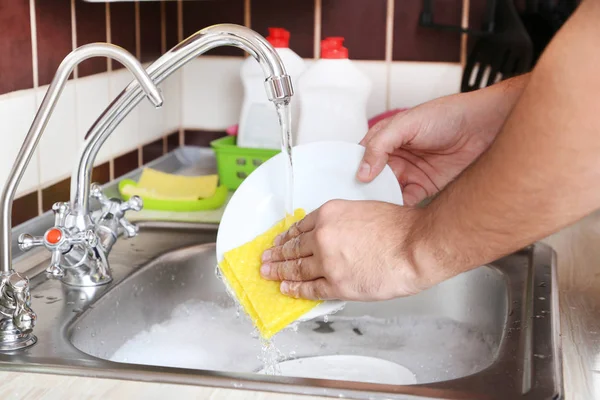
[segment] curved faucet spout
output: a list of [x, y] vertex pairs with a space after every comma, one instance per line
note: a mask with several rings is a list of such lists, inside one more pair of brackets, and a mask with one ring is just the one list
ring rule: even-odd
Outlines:
[[[154, 82], [158, 84], [184, 65], [207, 51], [220, 46], [233, 46], [243, 49], [255, 58], [262, 68], [265, 78], [265, 89], [269, 99], [275, 103], [287, 103], [293, 94], [293, 90], [290, 77], [286, 73], [285, 68], [278, 54], [268, 41], [251, 29], [239, 25], [229, 24], [220, 24], [205, 28], [192, 35], [159, 58], [147, 69]], [[83, 230], [89, 220], [89, 201], [92, 169], [96, 157], [102, 145], [118, 125], [141, 100], [142, 94], [139, 83], [131, 82], [103, 113], [90, 129], [86, 137], [86, 143], [71, 180], [71, 199], [73, 224]]]
[[160, 107], [163, 101], [161, 93], [137, 59], [121, 47], [104, 43], [94, 43], [79, 47], [71, 52], [61, 63], [49, 87], [14, 163], [1, 197], [2, 209], [0, 215], [0, 276], [10, 275], [11, 269], [11, 219], [12, 205], [16, 190], [36, 148], [43, 132], [65, 85], [74, 68], [84, 60], [94, 57], [106, 57], [114, 59], [120, 62], [131, 71], [138, 83], [140, 89], [156, 107]]

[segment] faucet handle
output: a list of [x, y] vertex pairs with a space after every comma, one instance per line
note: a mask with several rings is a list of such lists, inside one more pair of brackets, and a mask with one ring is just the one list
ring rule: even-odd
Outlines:
[[103, 208], [106, 207], [110, 207], [111, 205], [111, 200], [106, 196], [104, 194], [99, 184], [95, 183], [94, 182], [91, 186], [90, 191], [90, 196], [93, 198], [97, 199]]
[[134, 195], [127, 201], [120, 204], [120, 209], [122, 216], [119, 220], [119, 224], [123, 227], [125, 234], [129, 239], [136, 236], [139, 230], [138, 226], [128, 221], [124, 216], [126, 211], [132, 210], [137, 212], [142, 210], [143, 206], [143, 201], [138, 195]]
[[83, 244], [89, 247], [93, 247], [97, 245], [98, 238], [92, 230], [77, 232], [72, 234], [61, 226], [56, 226], [47, 230], [43, 236], [33, 236], [29, 234], [21, 234], [18, 239], [19, 248], [23, 251], [28, 251], [35, 247], [44, 246], [51, 252], [52, 256], [50, 264], [45, 271], [55, 276], [63, 276], [63, 271], [60, 265], [62, 255], [70, 250], [74, 245]]
[[120, 208], [123, 213], [127, 211], [132, 210], [138, 212], [142, 210], [143, 206], [143, 202], [142, 198], [136, 195], [133, 195], [128, 201], [121, 203]]
[[58, 202], [53, 204], [52, 209], [54, 213], [55, 217], [55, 227], [64, 227], [66, 218], [70, 210], [70, 206], [68, 202]]

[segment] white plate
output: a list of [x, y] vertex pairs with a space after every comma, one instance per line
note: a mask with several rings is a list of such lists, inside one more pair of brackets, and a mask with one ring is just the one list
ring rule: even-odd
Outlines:
[[[379, 384], [406, 385], [412, 385], [417, 383], [416, 376], [407, 368], [398, 364], [385, 360], [372, 357], [343, 355], [334, 355], [303, 358], [281, 362], [277, 366], [283, 376], [305, 378], [365, 382]], [[266, 374], [263, 369], [258, 374]]]
[[[308, 214], [330, 200], [336, 199], [355, 200], [374, 200], [403, 205], [403, 199], [399, 184], [392, 170], [387, 165], [380, 175], [368, 184], [360, 182], [356, 179], [356, 172], [365, 150], [363, 146], [347, 142], [322, 141], [300, 145], [293, 148], [294, 181], [294, 209], [303, 208]], [[286, 155], [279, 153], [264, 163], [247, 177], [233, 195], [225, 210], [219, 226], [216, 245], [217, 257], [219, 264], [223, 259], [223, 254], [252, 240], [269, 229], [277, 222], [283, 218], [285, 213]], [[340, 301], [326, 301], [298, 319], [302, 321], [308, 320], [337, 311], [345, 304]]]

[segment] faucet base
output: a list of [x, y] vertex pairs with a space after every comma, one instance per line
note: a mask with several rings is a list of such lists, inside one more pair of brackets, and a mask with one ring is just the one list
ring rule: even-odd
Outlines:
[[84, 276], [75, 276], [67, 274], [66, 273], [64, 277], [60, 278], [61, 282], [68, 286], [81, 287], [93, 287], [105, 285], [113, 281], [110, 275]]
[[19, 330], [15, 330], [11, 333], [3, 332], [3, 336], [0, 339], [0, 352], [10, 352], [18, 350], [29, 347], [33, 345], [37, 342], [36, 336], [30, 333], [24, 334], [18, 331]]

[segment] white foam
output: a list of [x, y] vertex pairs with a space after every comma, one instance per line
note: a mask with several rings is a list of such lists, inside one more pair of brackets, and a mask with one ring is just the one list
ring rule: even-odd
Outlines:
[[476, 330], [472, 326], [446, 318], [424, 317], [400, 317], [388, 319], [369, 317], [347, 317], [340, 315], [329, 316], [327, 324], [322, 321], [301, 322], [296, 329], [287, 329], [276, 335], [273, 340], [279, 360], [263, 355], [261, 342], [253, 332], [253, 325], [245, 315], [238, 315], [236, 307], [222, 308], [215, 304], [206, 302], [197, 302], [179, 306], [174, 310], [171, 318], [144, 331], [131, 338], [110, 357], [112, 361], [165, 366], [238, 372], [255, 372], [260, 370], [268, 363], [290, 359], [330, 355], [367, 356], [389, 361], [406, 367], [416, 375], [419, 383], [451, 379], [474, 373], [492, 364], [497, 346], [491, 337]]

